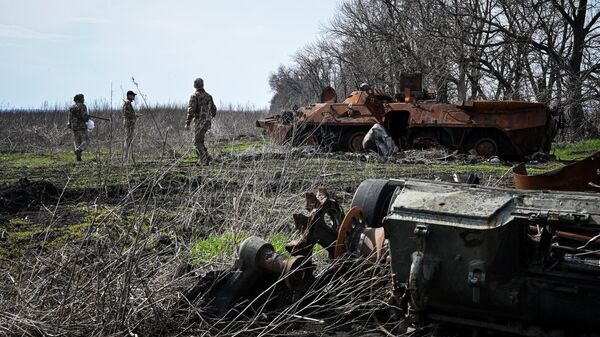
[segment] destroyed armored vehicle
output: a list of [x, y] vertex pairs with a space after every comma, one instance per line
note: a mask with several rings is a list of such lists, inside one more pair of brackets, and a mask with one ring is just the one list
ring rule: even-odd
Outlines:
[[558, 128], [557, 118], [544, 104], [518, 101], [461, 101], [456, 104], [442, 104], [430, 99], [434, 96], [422, 90], [421, 76], [403, 76], [404, 93], [394, 97], [384, 92], [370, 89], [354, 91], [343, 102], [339, 103], [334, 89], [329, 87], [324, 89], [320, 102], [275, 116], [259, 120], [255, 125], [264, 129], [265, 134], [279, 144], [287, 143], [295, 146], [307, 144], [319, 145], [331, 150], [358, 152], [363, 151], [363, 140], [366, 134], [375, 123], [381, 123], [399, 148], [420, 148], [438, 145], [465, 153], [470, 152], [486, 157], [496, 156], [520, 158], [538, 152], [548, 152]]
[[[600, 194], [571, 192], [515, 190], [413, 180], [365, 180], [355, 193], [353, 204], [361, 210], [359, 218], [372, 227], [382, 226], [389, 249], [396, 293], [408, 310], [422, 321], [441, 321], [525, 335], [545, 335], [557, 330], [568, 336], [600, 331], [600, 323], [597, 316], [600, 306]], [[384, 244], [371, 244], [374, 248]]]

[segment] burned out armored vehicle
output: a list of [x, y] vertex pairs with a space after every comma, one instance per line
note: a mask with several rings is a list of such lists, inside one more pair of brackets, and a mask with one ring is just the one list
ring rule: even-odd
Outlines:
[[366, 134], [375, 123], [380, 123], [400, 148], [419, 148], [438, 145], [463, 152], [473, 152], [482, 156], [522, 157], [537, 152], [548, 152], [558, 128], [557, 119], [544, 104], [518, 101], [461, 101], [456, 104], [442, 104], [432, 100], [433, 96], [422, 89], [420, 76], [404, 77], [402, 82], [406, 85], [404, 93], [393, 97], [385, 92], [371, 89], [354, 91], [342, 102], [337, 103], [337, 96], [333, 88], [325, 88], [319, 103], [256, 121], [257, 126], [263, 128], [265, 133], [277, 143], [282, 144], [286, 143], [294, 145], [313, 144], [320, 145], [332, 150], [359, 152], [363, 150], [362, 142]]
[[[426, 321], [440, 321], [532, 336], [544, 336], [559, 331], [568, 336], [600, 331], [600, 323], [596, 317], [600, 307], [600, 194], [572, 192], [515, 190], [413, 180], [366, 180], [358, 187], [353, 202], [355, 208], [347, 216], [354, 213], [355, 223], [365, 223], [360, 236], [376, 238], [369, 246], [380, 247], [388, 245], [395, 290], [407, 307], [407, 311]], [[370, 231], [381, 231], [381, 235], [368, 235], [368, 226], [376, 227]], [[350, 232], [361, 226], [348, 226]], [[347, 238], [356, 236], [348, 232]], [[385, 238], [385, 243], [377, 243]]]

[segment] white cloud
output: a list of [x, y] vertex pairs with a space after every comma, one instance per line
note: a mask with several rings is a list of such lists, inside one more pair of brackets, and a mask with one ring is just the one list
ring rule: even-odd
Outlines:
[[41, 32], [29, 29], [25, 27], [18, 26], [12, 25], [8, 25], [0, 24], [0, 38], [18, 39], [35, 40], [57, 40], [66, 38], [65, 35]]

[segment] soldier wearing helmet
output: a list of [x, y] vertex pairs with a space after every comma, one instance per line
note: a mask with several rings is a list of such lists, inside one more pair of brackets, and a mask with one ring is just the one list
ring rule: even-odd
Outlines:
[[130, 90], [126, 93], [126, 98], [123, 102], [122, 110], [123, 114], [124, 127], [126, 132], [126, 137], [124, 145], [124, 153], [123, 153], [125, 160], [134, 160], [133, 151], [131, 147], [133, 141], [135, 125], [136, 120], [139, 115], [136, 114], [134, 109], [132, 103], [135, 99], [136, 93]]
[[81, 155], [83, 151], [87, 148], [89, 141], [87, 127], [87, 123], [90, 118], [88, 114], [86, 105], [84, 103], [84, 94], [78, 94], [74, 96], [74, 104], [69, 109], [69, 119], [68, 126], [73, 131], [74, 141], [74, 150], [77, 162], [82, 160]]
[[216, 114], [216, 108], [211, 95], [204, 90], [204, 83], [201, 78], [197, 78], [194, 82], [194, 87], [196, 90], [190, 97], [187, 109], [187, 117], [184, 128], [189, 129], [190, 124], [194, 121], [194, 143], [198, 157], [198, 164], [208, 165], [211, 159], [204, 144], [205, 134], [211, 127], [211, 120]]

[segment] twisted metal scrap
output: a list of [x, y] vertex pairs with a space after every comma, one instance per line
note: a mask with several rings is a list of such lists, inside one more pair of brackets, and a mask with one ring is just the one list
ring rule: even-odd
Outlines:
[[299, 214], [293, 214], [294, 222], [297, 229], [300, 233], [300, 239], [286, 244], [286, 249], [294, 256], [300, 255], [311, 256], [315, 244], [319, 244], [327, 250], [331, 259], [334, 257], [335, 244], [339, 227], [344, 218], [344, 213], [338, 202], [332, 197], [329, 194], [325, 188], [321, 186], [316, 194], [309, 192], [305, 193], [306, 203], [306, 209], [309, 215]]

